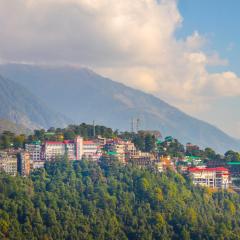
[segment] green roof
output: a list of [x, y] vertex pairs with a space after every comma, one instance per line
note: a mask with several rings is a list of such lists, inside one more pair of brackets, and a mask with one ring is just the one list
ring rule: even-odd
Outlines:
[[56, 134], [53, 132], [46, 132], [45, 135], [47, 135], [52, 136]]
[[30, 144], [34, 144], [37, 145], [41, 144], [41, 141], [39, 140], [35, 141], [34, 141]]
[[240, 162], [229, 162], [226, 164], [231, 165], [240, 165]]
[[114, 152], [109, 152], [106, 154], [111, 155], [116, 155], [118, 153]]
[[193, 159], [200, 159], [200, 157], [198, 156], [186, 156], [186, 158]]

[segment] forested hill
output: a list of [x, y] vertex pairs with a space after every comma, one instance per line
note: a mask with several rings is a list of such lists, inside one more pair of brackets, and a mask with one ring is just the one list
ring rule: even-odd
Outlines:
[[30, 178], [13, 177], [7, 176], [1, 173], [0, 178], [0, 239], [27, 239], [31, 240], [38, 239], [47, 240], [60, 239], [145, 239], [240, 239], [240, 209], [239, 205], [240, 199], [238, 195], [225, 192], [212, 193], [208, 190], [191, 186], [190, 182], [181, 176], [171, 172], [159, 174], [146, 169], [139, 169], [129, 165], [122, 166], [115, 162], [102, 162], [100, 166], [94, 163], [82, 161], [71, 163], [64, 161], [58, 161], [54, 163], [48, 163], [45, 168], [33, 173]]

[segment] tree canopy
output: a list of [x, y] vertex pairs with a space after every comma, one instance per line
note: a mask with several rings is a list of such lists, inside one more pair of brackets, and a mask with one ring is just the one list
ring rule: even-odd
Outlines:
[[34, 171], [29, 178], [7, 176], [3, 173], [0, 174], [0, 239], [70, 239], [197, 239], [240, 239], [240, 204], [240, 197], [236, 194], [225, 192], [212, 192], [207, 189], [193, 186], [189, 180], [180, 175], [170, 171], [161, 173], [148, 169], [140, 169], [132, 164], [124, 166], [115, 161], [103, 160], [100, 165], [91, 162], [79, 161], [71, 163], [65, 160], [45, 164], [45, 168]]

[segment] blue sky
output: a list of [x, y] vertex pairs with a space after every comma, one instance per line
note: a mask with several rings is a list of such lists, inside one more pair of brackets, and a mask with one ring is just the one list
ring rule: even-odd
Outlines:
[[217, 51], [222, 58], [228, 59], [229, 63], [228, 67], [223, 67], [215, 69], [211, 69], [212, 71], [223, 70], [231, 70], [240, 75], [240, 32], [239, 28], [240, 18], [240, 0], [179, 0], [178, 4], [180, 12], [183, 17], [183, 23], [181, 29], [176, 33], [177, 37], [184, 37], [190, 35], [193, 31], [197, 30], [201, 34], [207, 37], [209, 42], [207, 47], [206, 47], [208, 51]]
[[[229, 60], [227, 66], [208, 67], [209, 72], [232, 71], [239, 75], [240, 75], [240, 34], [239, 26], [240, 20], [240, 0], [179, 0], [178, 4], [179, 10], [183, 18], [183, 22], [181, 28], [176, 33], [177, 38], [183, 38], [190, 35], [193, 31], [197, 30], [202, 35], [206, 37], [208, 42], [205, 48], [207, 52], [217, 51], [221, 58]], [[239, 109], [240, 103], [240, 99], [239, 95], [234, 97], [223, 98], [212, 105], [212, 109], [204, 114], [200, 113], [194, 115], [216, 125], [230, 134], [239, 138], [240, 120], [240, 113]]]

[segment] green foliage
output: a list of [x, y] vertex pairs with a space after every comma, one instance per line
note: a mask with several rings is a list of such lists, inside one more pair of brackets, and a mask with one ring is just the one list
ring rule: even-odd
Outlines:
[[240, 229], [240, 209], [239, 205], [240, 197], [236, 194], [221, 192], [212, 193], [206, 189], [192, 186], [190, 182], [174, 172], [159, 173], [129, 165], [123, 166], [116, 161], [104, 161], [99, 165], [95, 163], [83, 161], [77, 161], [72, 163], [63, 160], [45, 164], [45, 169], [40, 169], [33, 172], [30, 178], [13, 177], [0, 173], [0, 239], [103, 239], [239, 239]]
[[230, 150], [226, 152], [225, 155], [226, 160], [232, 162], [239, 162], [240, 160], [240, 154], [237, 152], [235, 152], [231, 150]]

